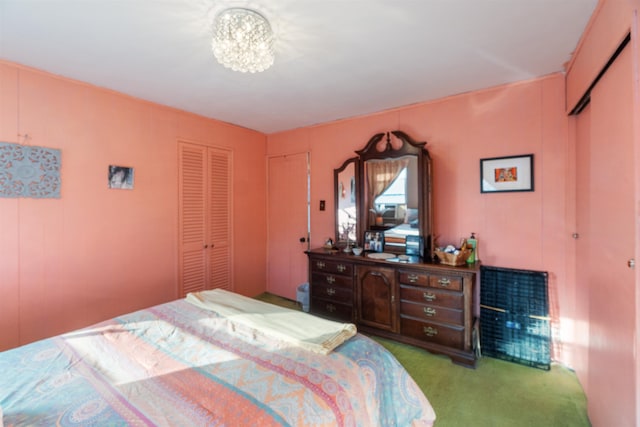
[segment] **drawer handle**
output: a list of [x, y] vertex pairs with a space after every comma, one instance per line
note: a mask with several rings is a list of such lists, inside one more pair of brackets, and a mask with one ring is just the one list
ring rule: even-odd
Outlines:
[[443, 287], [448, 287], [451, 283], [450, 279], [446, 278], [443, 277], [438, 280], [438, 283]]
[[326, 279], [327, 282], [331, 284], [333, 284], [335, 281], [336, 280], [335, 277], [331, 276], [327, 276]]
[[345, 271], [347, 267], [344, 265], [340, 264], [337, 266], [337, 270], [340, 272], [344, 272]]
[[425, 307], [423, 310], [425, 315], [428, 317], [431, 317], [436, 315], [436, 309], [435, 309], [431, 307]]
[[328, 295], [332, 296], [336, 293], [335, 289], [331, 288], [328, 288], [326, 291]]
[[428, 327], [424, 327], [423, 330], [424, 334], [429, 337], [432, 337], [438, 334], [438, 330], [437, 329], [430, 326]]
[[325, 267], [325, 263], [321, 261], [318, 261], [316, 264], [316, 266], [320, 269], [324, 269]]
[[419, 277], [417, 274], [409, 274], [408, 277], [409, 282], [414, 283], [418, 281]]
[[423, 298], [427, 301], [433, 301], [436, 299], [436, 295], [432, 293], [424, 292], [423, 294]]
[[335, 311], [336, 311], [336, 307], [332, 304], [327, 304], [326, 307], [327, 311], [328, 311], [332, 313]]

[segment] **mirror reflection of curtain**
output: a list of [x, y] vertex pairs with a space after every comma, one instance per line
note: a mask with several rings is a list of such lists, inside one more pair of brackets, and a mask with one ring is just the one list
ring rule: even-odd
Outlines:
[[377, 161], [371, 160], [366, 162], [367, 195], [367, 210], [375, 209], [374, 203], [376, 198], [387, 190], [395, 180], [403, 169], [407, 167], [409, 163], [409, 159], [406, 158], [402, 159], [389, 159]]
[[355, 190], [355, 163], [351, 162], [343, 170], [339, 172], [336, 178], [336, 182], [338, 182], [338, 191], [340, 196], [338, 200], [336, 234], [338, 242], [356, 241], [356, 230], [357, 214]]

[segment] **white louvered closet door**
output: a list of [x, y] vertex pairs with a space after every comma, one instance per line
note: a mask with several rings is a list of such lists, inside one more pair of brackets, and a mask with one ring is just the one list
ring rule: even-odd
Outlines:
[[231, 220], [230, 209], [231, 205], [230, 176], [231, 152], [210, 147], [187, 143], [179, 143], [179, 295], [184, 296], [190, 292], [216, 288], [231, 289]]

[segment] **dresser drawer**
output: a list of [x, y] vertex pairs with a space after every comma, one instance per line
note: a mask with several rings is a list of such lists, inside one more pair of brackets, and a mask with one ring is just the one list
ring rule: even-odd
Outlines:
[[353, 278], [350, 276], [343, 276], [336, 274], [328, 274], [312, 273], [312, 279], [311, 286], [312, 288], [319, 285], [328, 285], [334, 287], [347, 288], [352, 289], [353, 285]]
[[312, 298], [310, 309], [313, 314], [317, 314], [324, 317], [348, 322], [352, 322], [352, 317], [353, 309], [351, 305], [346, 305], [333, 301], [329, 301], [321, 299]]
[[416, 339], [428, 342], [461, 349], [464, 348], [464, 327], [448, 326], [441, 324], [420, 321], [402, 317], [401, 322], [401, 333]]
[[419, 286], [426, 286], [441, 289], [445, 289], [455, 291], [461, 291], [463, 287], [463, 281], [461, 277], [453, 275], [428, 273], [415, 271], [402, 271], [399, 273], [400, 283], [405, 284]]
[[400, 300], [431, 305], [435, 305], [452, 309], [464, 310], [464, 296], [462, 293], [430, 288], [423, 288], [411, 286], [401, 285], [400, 290]]
[[432, 305], [428, 305], [404, 301], [401, 302], [401, 314], [404, 316], [414, 317], [418, 320], [429, 321], [433, 321], [452, 324], [462, 326], [464, 325], [464, 312], [460, 309], [453, 309]]
[[399, 271], [399, 282], [402, 284], [406, 284], [420, 286], [429, 286], [429, 276], [426, 272], [408, 271]]
[[340, 261], [341, 260], [313, 259], [310, 262], [310, 266], [312, 273], [318, 272], [338, 274], [339, 275], [343, 275], [351, 277], [353, 274], [353, 264]]
[[353, 301], [353, 290], [351, 284], [347, 287], [343, 286], [338, 286], [320, 282], [321, 281], [316, 281], [314, 276], [314, 281], [311, 287], [311, 298], [322, 298], [327, 299], [345, 304], [352, 305]]
[[460, 276], [442, 275], [429, 275], [429, 286], [434, 288], [451, 290], [452, 291], [461, 291], [463, 288], [463, 281]]

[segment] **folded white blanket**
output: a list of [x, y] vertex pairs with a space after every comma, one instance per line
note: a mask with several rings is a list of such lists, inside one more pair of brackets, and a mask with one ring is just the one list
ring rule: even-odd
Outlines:
[[188, 302], [205, 309], [215, 312], [231, 321], [251, 328], [263, 334], [318, 353], [327, 354], [344, 342], [355, 335], [357, 331], [355, 325], [347, 323], [341, 323], [319, 318], [309, 314], [263, 302], [221, 289], [190, 293], [185, 297]]

